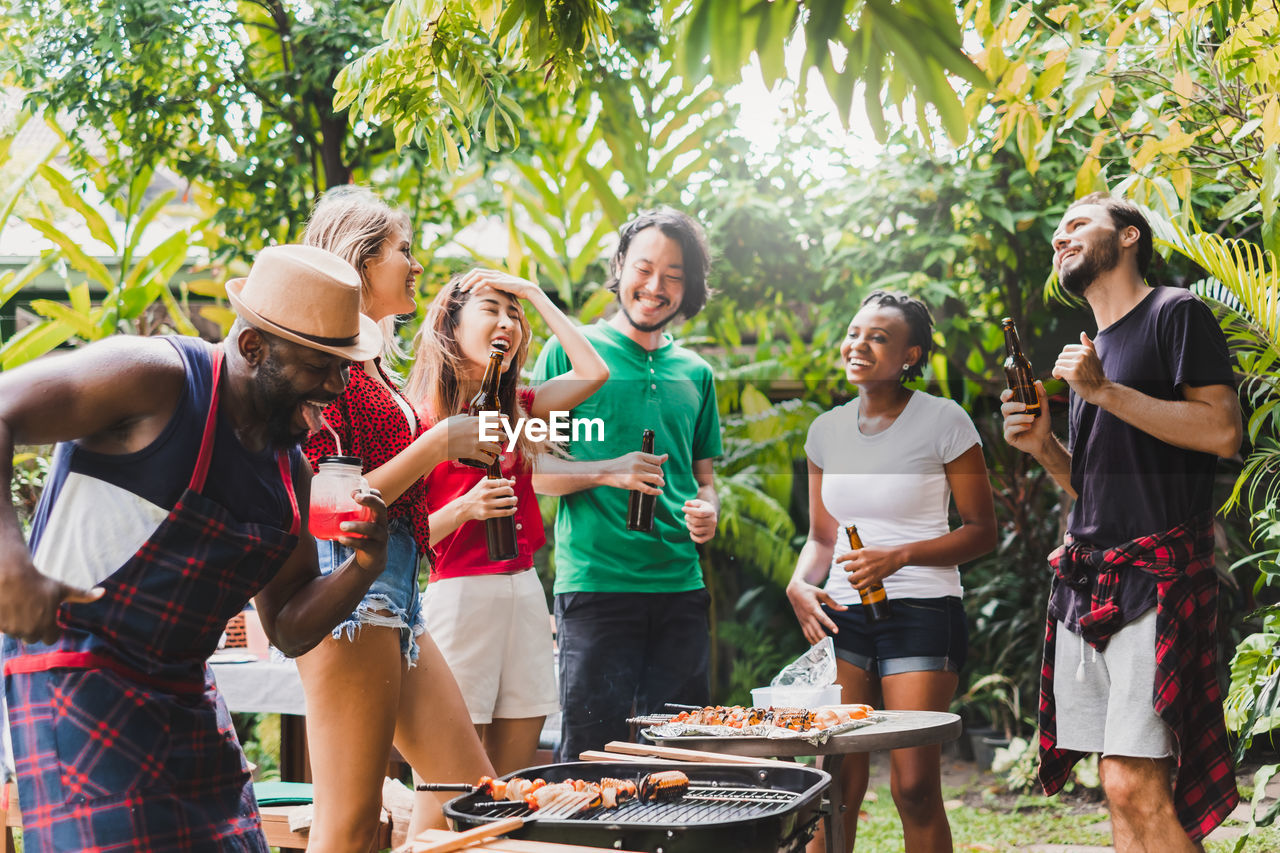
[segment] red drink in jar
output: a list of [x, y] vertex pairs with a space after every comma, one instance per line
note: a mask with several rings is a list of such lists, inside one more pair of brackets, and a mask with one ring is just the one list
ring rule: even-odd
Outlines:
[[313, 508], [310, 514], [308, 528], [312, 535], [317, 539], [333, 540], [345, 535], [340, 526], [344, 521], [367, 521], [371, 519], [372, 515], [369, 509], [363, 506], [358, 506], [354, 509]]
[[354, 493], [368, 486], [361, 475], [361, 461], [359, 457], [327, 456], [319, 460], [318, 471], [311, 484], [311, 496], [308, 518], [308, 530], [315, 538], [329, 540], [340, 538], [344, 533], [339, 526], [346, 521], [369, 521], [372, 517], [372, 511], [355, 501]]

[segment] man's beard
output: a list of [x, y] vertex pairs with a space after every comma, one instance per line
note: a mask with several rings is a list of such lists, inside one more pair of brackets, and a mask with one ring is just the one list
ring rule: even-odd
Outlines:
[[678, 308], [657, 323], [645, 324], [638, 322], [629, 312], [621, 297], [619, 296], [619, 305], [622, 312], [629, 323], [637, 330], [643, 333], [650, 333], [660, 331], [668, 325], [678, 312]]
[[263, 361], [256, 374], [254, 383], [255, 393], [260, 410], [265, 414], [268, 440], [272, 447], [279, 449], [288, 449], [304, 441], [309, 433], [306, 429], [297, 430], [293, 423], [293, 416], [304, 397], [296, 392], [284, 377], [273, 356], [268, 355]]
[[1063, 288], [1074, 296], [1083, 297], [1086, 290], [1100, 276], [1116, 267], [1120, 259], [1120, 249], [1119, 234], [1111, 241], [1100, 241], [1090, 248], [1086, 248], [1073, 268], [1060, 271], [1059, 280]]

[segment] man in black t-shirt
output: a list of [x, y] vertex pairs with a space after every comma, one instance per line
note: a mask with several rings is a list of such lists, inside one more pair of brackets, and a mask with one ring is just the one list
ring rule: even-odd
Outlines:
[[[1198, 840], [1226, 817], [1238, 800], [1226, 744], [1215, 662], [1216, 577], [1213, 572], [1212, 487], [1216, 458], [1235, 455], [1243, 434], [1227, 342], [1208, 307], [1184, 289], [1148, 286], [1144, 279], [1152, 253], [1151, 227], [1136, 206], [1097, 192], [1068, 207], [1054, 236], [1054, 266], [1065, 289], [1089, 302], [1099, 330], [1062, 349], [1052, 373], [1070, 385], [1068, 445], [1051, 434], [1049, 417], [1034, 417], [1004, 393], [1005, 440], [1036, 458], [1074, 499], [1067, 544], [1049, 557], [1055, 572], [1048, 616], [1041, 718], [1041, 780], [1050, 794], [1061, 788], [1075, 761], [1089, 751], [1101, 753], [1099, 768], [1112, 815], [1116, 850], [1196, 850]], [[1045, 412], [1044, 386], [1036, 383]]]

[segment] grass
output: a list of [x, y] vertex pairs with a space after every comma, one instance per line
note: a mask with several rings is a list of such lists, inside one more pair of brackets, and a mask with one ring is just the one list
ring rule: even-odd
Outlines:
[[[1087, 812], [1055, 797], [1025, 796], [1013, 800], [992, 798], [988, 805], [959, 804], [966, 791], [958, 788], [944, 789], [944, 799], [951, 803], [948, 812], [955, 850], [988, 853], [1023, 850], [1034, 844], [1066, 844], [1109, 847], [1111, 840], [1107, 827], [1097, 828], [1108, 817], [1102, 806]], [[856, 853], [899, 853], [904, 850], [901, 828], [888, 786], [880, 785], [871, 791], [863, 805], [865, 815], [859, 824]], [[1273, 853], [1280, 850], [1280, 828], [1271, 827], [1255, 831], [1243, 849], [1243, 853]], [[1233, 853], [1235, 841], [1211, 841], [1205, 845], [1207, 853]], [[1240, 822], [1228, 821], [1226, 826], [1243, 826]]]

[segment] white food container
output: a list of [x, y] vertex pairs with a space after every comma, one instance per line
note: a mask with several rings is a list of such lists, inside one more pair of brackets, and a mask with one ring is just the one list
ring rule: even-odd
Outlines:
[[796, 686], [755, 688], [751, 692], [753, 706], [764, 708], [772, 706], [779, 707], [799, 707], [813, 709], [821, 706], [841, 704], [841, 693], [839, 685], [833, 684], [820, 687], [804, 687]]

